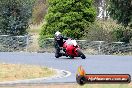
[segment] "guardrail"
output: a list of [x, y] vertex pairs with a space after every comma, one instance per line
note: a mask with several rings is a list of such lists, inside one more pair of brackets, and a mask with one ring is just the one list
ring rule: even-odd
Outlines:
[[[107, 55], [115, 53], [124, 53], [131, 52], [132, 54], [132, 45], [131, 43], [127, 44], [126, 44], [123, 42], [113, 42], [109, 43], [105, 41], [95, 41], [81, 40], [77, 40], [78, 43], [82, 50], [83, 49], [85, 52], [86, 50], [88, 54], [103, 54]], [[28, 52], [28, 48], [30, 45], [31, 42], [32, 44], [32, 37], [28, 35], [22, 36], [16, 36], [4, 35], [0, 35], [0, 52], [9, 52], [20, 51], [24, 51]], [[54, 38], [46, 38], [45, 40], [45, 44], [44, 42], [43, 46], [45, 49], [45, 51], [48, 47], [48, 49], [51, 48], [52, 48], [53, 51], [54, 46], [54, 42], [53, 44]]]
[[[92, 54], [102, 54], [109, 55], [115, 53], [121, 53], [132, 52], [132, 44], [131, 43], [127, 44], [123, 42], [113, 42], [109, 43], [105, 41], [95, 41], [81, 40], [76, 40], [80, 46], [83, 50], [87, 50], [87, 52], [90, 52], [92, 50], [93, 51]], [[53, 38], [47, 38], [48, 41], [49, 39], [51, 43], [51, 40], [55, 39]]]

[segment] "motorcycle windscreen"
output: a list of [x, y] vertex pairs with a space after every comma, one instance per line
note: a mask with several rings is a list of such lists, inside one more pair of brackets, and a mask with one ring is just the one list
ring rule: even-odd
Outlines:
[[77, 44], [76, 40], [67, 40], [66, 43], [68, 45], [72, 45], [77, 46]]
[[77, 46], [77, 44], [76, 40], [71, 40], [74, 46]]

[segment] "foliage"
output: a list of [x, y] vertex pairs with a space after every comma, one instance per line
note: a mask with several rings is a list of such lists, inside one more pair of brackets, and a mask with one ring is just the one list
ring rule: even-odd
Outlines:
[[131, 25], [132, 27], [132, 1], [130, 0], [110, 0], [109, 5], [109, 7], [110, 15], [113, 19], [118, 21], [119, 24], [120, 22], [123, 26], [128, 27], [126, 26]]
[[100, 41], [115, 42], [119, 41], [122, 42], [129, 43], [130, 38], [131, 40], [132, 34], [132, 30], [128, 28], [123, 27], [122, 25], [116, 24], [116, 22], [110, 19], [108, 20], [103, 21], [105, 20], [97, 20], [86, 29], [84, 33], [84, 38], [82, 39], [86, 39], [90, 41]]
[[131, 29], [127, 29], [121, 26], [120, 26], [116, 28], [112, 31], [113, 37], [117, 38], [116, 39], [116, 41], [118, 41], [127, 43], [131, 42], [129, 40], [131, 39], [132, 35], [132, 30]]
[[102, 20], [97, 20], [93, 23], [95, 24], [90, 24], [88, 28], [85, 30], [84, 35], [84, 39], [86, 39], [90, 41], [105, 41], [109, 42], [116, 41], [115, 38], [111, 37], [114, 35], [112, 34], [113, 28], [119, 27], [118, 26], [114, 21], [110, 19], [111, 20], [104, 20], [106, 21]]
[[0, 0], [0, 9], [1, 7], [0, 14], [0, 34], [15, 35], [22, 35], [26, 33], [26, 29], [28, 28], [28, 24], [29, 20], [32, 15], [32, 9], [34, 1], [35, 0]]
[[51, 38], [53, 36], [49, 34], [50, 35], [40, 36], [40, 37], [38, 42], [40, 47], [44, 48], [48, 46], [49, 44], [50, 46], [52, 42], [53, 44], [53, 41], [48, 42], [50, 41], [46, 41], [49, 40], [45, 38]]
[[40, 34], [42, 36], [48, 35], [52, 35], [53, 38], [53, 36], [56, 31], [60, 31], [61, 32], [66, 36], [79, 39], [79, 38], [83, 36], [83, 33], [86, 27], [90, 25], [87, 24], [94, 22], [96, 14], [95, 8], [93, 6], [93, 0], [48, 0], [49, 5], [48, 10], [48, 12], [46, 16], [45, 15], [46, 24], [43, 25], [42, 30]]
[[[84, 34], [85, 36], [83, 37], [90, 41], [100, 41], [105, 40], [103, 34], [105, 34], [107, 32], [104, 30], [95, 22], [94, 24], [90, 24], [88, 28], [85, 30]], [[102, 38], [102, 36], [103, 36], [103, 37]], [[106, 38], [106, 37], [105, 36], [105, 38]]]

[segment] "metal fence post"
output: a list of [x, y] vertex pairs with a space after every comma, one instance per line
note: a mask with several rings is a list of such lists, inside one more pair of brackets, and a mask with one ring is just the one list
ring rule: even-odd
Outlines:
[[106, 42], [104, 41], [94, 41], [92, 42], [99, 43], [98, 48], [98, 54], [102, 54], [101, 51], [101, 47], [103, 42]]
[[101, 53], [101, 49], [102, 43], [105, 41], [99, 41], [99, 45], [98, 50], [99, 48], [99, 54], [103, 54]]
[[29, 41], [29, 37], [30, 36], [26, 35], [26, 45], [27, 43], [26, 48], [26, 52], [28, 52]]

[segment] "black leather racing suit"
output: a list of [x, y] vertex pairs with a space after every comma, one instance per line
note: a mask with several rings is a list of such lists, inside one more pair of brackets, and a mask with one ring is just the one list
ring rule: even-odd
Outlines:
[[61, 35], [57, 36], [55, 36], [54, 40], [55, 50], [55, 54], [56, 58], [58, 55], [62, 55], [60, 52], [60, 47], [63, 47], [64, 41], [65, 40], [69, 39], [65, 37], [64, 37]]

